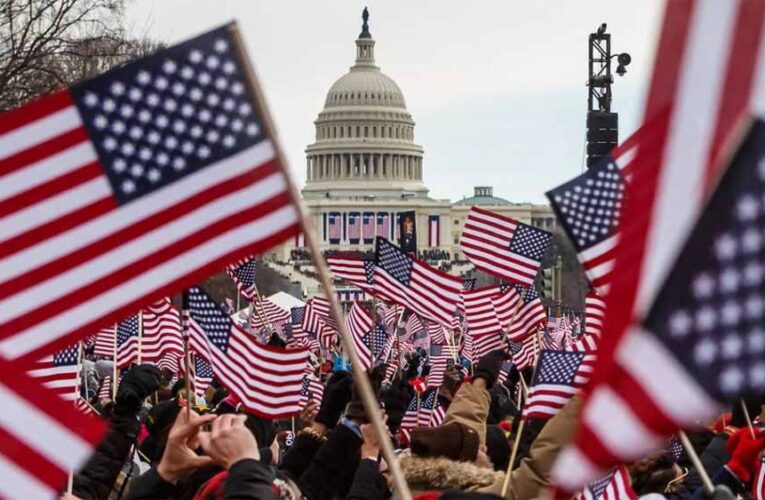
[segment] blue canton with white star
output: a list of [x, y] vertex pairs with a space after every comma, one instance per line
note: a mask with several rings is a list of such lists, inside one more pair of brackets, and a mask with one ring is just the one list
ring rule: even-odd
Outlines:
[[58, 367], [65, 366], [69, 366], [77, 364], [78, 359], [79, 355], [79, 348], [77, 344], [69, 347], [61, 350], [57, 352], [53, 355], [53, 362], [54, 366]]
[[300, 307], [293, 307], [291, 310], [291, 325], [302, 325], [303, 320], [305, 311], [305, 305]]
[[189, 315], [202, 329], [211, 343], [225, 353], [227, 351], [229, 340], [233, 326], [233, 321], [204, 291], [196, 287], [192, 287], [186, 292], [185, 297], [187, 302], [186, 307]]
[[195, 360], [195, 373], [197, 377], [204, 378], [212, 378], [213, 374], [213, 370], [211, 365], [204, 359], [196, 355]]
[[375, 262], [366, 258], [363, 262], [365, 274], [365, 279], [368, 285], [374, 285], [374, 276]]
[[248, 93], [244, 70], [237, 57], [236, 50], [228, 27], [223, 27], [120, 67], [75, 86], [71, 90], [76, 105], [118, 202], [124, 204], [139, 198], [260, 142], [265, 138], [258, 110]]
[[544, 384], [573, 385], [576, 374], [585, 355], [584, 353], [564, 351], [552, 351], [542, 350], [539, 358], [538, 365], [533, 384]]
[[254, 259], [251, 259], [234, 270], [235, 275], [245, 289], [248, 289], [254, 285], [255, 281], [255, 268], [256, 268]]
[[653, 334], [683, 366], [700, 387], [719, 400], [738, 401], [740, 395], [765, 393], [765, 197], [765, 122], [757, 120], [752, 126], [686, 242], [644, 322], [645, 329]]
[[405, 286], [409, 286], [413, 264], [412, 259], [405, 254], [397, 247], [384, 238], [377, 237], [377, 249], [376, 256], [377, 266], [384, 270], [399, 282]]
[[546, 193], [559, 220], [579, 252], [598, 244], [616, 233], [619, 225], [623, 196], [627, 185], [617, 165], [609, 155], [578, 177]]
[[514, 253], [533, 260], [541, 261], [545, 254], [550, 241], [552, 237], [552, 233], [542, 230], [530, 225], [522, 223], [519, 223], [510, 241], [509, 250]]
[[117, 343], [118, 347], [124, 344], [132, 337], [138, 337], [139, 324], [138, 315], [133, 315], [118, 323], [117, 330]]

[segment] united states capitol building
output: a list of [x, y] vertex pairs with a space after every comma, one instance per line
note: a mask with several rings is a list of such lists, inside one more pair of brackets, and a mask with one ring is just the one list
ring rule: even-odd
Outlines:
[[[423, 169], [427, 168], [423, 146], [416, 142], [414, 119], [407, 109], [403, 92], [395, 81], [380, 70], [375, 58], [375, 42], [370, 31], [365, 8], [362, 30], [355, 42], [355, 61], [352, 67], [330, 87], [322, 110], [315, 121], [315, 141], [306, 148], [306, 180], [302, 195], [313, 217], [322, 251], [373, 251], [375, 236], [379, 235], [396, 241], [398, 237], [398, 213], [415, 212], [418, 251], [440, 249], [441, 260], [463, 260], [459, 250], [459, 240], [462, 228], [471, 206], [481, 206], [506, 216], [549, 230], [554, 229], [555, 219], [550, 206], [512, 202], [494, 195], [492, 186], [476, 186], [472, 195], [456, 202], [431, 197], [423, 179]], [[271, 259], [284, 263], [300, 259], [303, 238], [298, 238], [275, 250]], [[473, 171], [471, 176], [480, 181], [480, 171]]]

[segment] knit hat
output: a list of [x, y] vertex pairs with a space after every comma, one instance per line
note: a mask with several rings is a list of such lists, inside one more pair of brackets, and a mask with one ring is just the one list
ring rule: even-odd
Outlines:
[[474, 461], [477, 455], [480, 443], [478, 432], [464, 424], [457, 422], [433, 428], [417, 428], [411, 431], [411, 449], [414, 454], [425, 457], [434, 456], [443, 456], [453, 460], [462, 461]]

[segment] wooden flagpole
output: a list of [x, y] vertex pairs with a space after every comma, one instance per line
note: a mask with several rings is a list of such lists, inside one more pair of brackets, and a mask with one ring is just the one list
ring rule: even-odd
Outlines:
[[678, 433], [682, 444], [689, 458], [696, 469], [707, 493], [711, 496], [714, 494], [714, 486], [708, 474], [687, 435], [682, 429]]
[[[500, 496], [505, 497], [507, 492], [514, 462], [516, 458], [521, 436], [525, 425], [525, 419], [522, 418], [523, 408], [519, 403], [519, 418], [521, 418], [519, 425], [517, 429], [509, 463], [507, 467]], [[521, 372], [519, 371], [520, 378], [523, 396], [524, 396], [524, 406], [528, 399], [528, 388]], [[535, 366], [533, 372], [535, 375], [537, 366]], [[532, 375], [532, 384], [533, 380], [534, 375]]]
[[117, 355], [118, 347], [117, 333], [118, 327], [116, 322], [114, 326], [113, 347], [113, 370], [112, 379], [111, 383], [112, 385], [111, 389], [112, 401], [116, 400], [117, 381], [118, 373], [117, 361], [118, 357]]
[[143, 314], [141, 309], [138, 314], [138, 341], [137, 364], [141, 365], [142, 361], [142, 349], [143, 327]]
[[747, 424], [751, 438], [755, 440], [755, 433], [748, 409], [743, 398], [741, 397], [740, 402]]
[[184, 352], [185, 378], [184, 383], [185, 387], [187, 420], [190, 421], [191, 403], [191, 396], [190, 373], [191, 369], [190, 360], [189, 339], [190, 333], [188, 311], [188, 291], [184, 291], [182, 297], [182, 306], [179, 312], [183, 338]]
[[273, 121], [269, 113], [253, 67], [250, 62], [236, 24], [231, 23], [228, 27], [239, 61], [245, 69], [249, 93], [258, 105], [263, 121], [263, 125], [271, 138], [292, 201], [321, 285], [330, 304], [332, 314], [336, 322], [345, 349], [350, 357], [354, 383], [358, 389], [367, 415], [378, 434], [382, 453], [390, 469], [399, 497], [405, 500], [411, 499], [411, 494], [388, 436], [389, 432], [382, 419], [379, 405], [367, 375], [363, 370], [357, 354], [353, 348], [353, 342], [345, 324], [343, 313], [337, 298], [327, 265], [320, 251], [312, 218], [308, 215], [300, 194], [292, 178], [286, 157], [281, 150]]

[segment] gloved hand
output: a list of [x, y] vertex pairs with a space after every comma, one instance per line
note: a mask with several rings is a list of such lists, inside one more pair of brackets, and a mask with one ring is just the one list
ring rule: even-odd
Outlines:
[[115, 412], [125, 415], [134, 414], [139, 410], [143, 401], [160, 387], [161, 372], [156, 366], [144, 364], [134, 366], [124, 375], [119, 385], [116, 397], [115, 406]]
[[[346, 418], [353, 420], [359, 423], [368, 423], [369, 421], [359, 392], [354, 385], [352, 393], [352, 397], [345, 414]], [[376, 399], [380, 401], [379, 395], [381, 385], [386, 369], [385, 365], [377, 365], [369, 374], [369, 380]]]
[[480, 359], [474, 371], [474, 378], [481, 378], [486, 381], [487, 389], [491, 389], [497, 379], [502, 363], [506, 357], [506, 353], [501, 350], [494, 350]]
[[387, 425], [394, 435], [400, 425], [409, 403], [414, 395], [414, 391], [410, 386], [405, 378], [399, 375], [394, 380], [388, 389], [383, 394], [382, 399], [384, 403], [386, 413], [388, 416]]
[[754, 429], [754, 438], [751, 437], [749, 428], [741, 428], [728, 438], [726, 445], [731, 456], [731, 458], [725, 466], [743, 482], [746, 483], [750, 480], [752, 471], [761, 451], [765, 448], [765, 436], [759, 428]]
[[449, 401], [451, 401], [456, 393], [459, 386], [462, 381], [462, 375], [459, 366], [453, 365], [447, 369], [444, 376], [442, 384], [439, 389], [439, 394], [445, 397]]
[[351, 398], [353, 382], [351, 374], [347, 372], [343, 371], [334, 373], [329, 379], [324, 390], [321, 405], [314, 421], [323, 424], [331, 429], [335, 427], [343, 411]]

